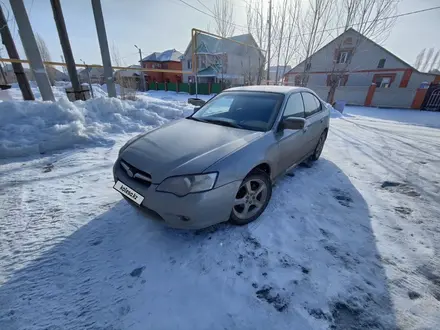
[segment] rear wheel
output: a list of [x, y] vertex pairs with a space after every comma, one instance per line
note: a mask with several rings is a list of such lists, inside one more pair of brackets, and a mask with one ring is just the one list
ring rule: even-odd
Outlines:
[[243, 181], [235, 197], [234, 204], [231, 213], [230, 222], [236, 225], [245, 225], [257, 219], [264, 211], [271, 197], [272, 191], [272, 185], [269, 177], [264, 171], [258, 171], [247, 176]]
[[310, 158], [311, 161], [315, 161], [318, 160], [322, 152], [327, 136], [327, 131], [324, 131], [321, 135], [313, 154]]

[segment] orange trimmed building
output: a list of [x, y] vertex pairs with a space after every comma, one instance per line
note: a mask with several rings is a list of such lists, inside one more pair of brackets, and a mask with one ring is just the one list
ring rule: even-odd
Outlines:
[[[142, 63], [141, 64], [143, 68], [160, 69], [174, 70], [178, 70], [182, 71], [182, 64], [180, 58], [183, 54], [174, 49], [170, 49], [163, 52], [155, 52], [142, 59]], [[148, 72], [148, 70], [145, 74], [147, 82], [168, 83], [182, 83], [182, 73], [156, 72]]]
[[[343, 100], [349, 104], [384, 107], [406, 108], [440, 110], [440, 74], [421, 72], [384, 48], [353, 29], [349, 29], [320, 49], [310, 57], [291, 69], [284, 77], [284, 85], [305, 85], [314, 90], [325, 100]], [[330, 95], [330, 86], [332, 81], [336, 82], [338, 86], [334, 95]]]

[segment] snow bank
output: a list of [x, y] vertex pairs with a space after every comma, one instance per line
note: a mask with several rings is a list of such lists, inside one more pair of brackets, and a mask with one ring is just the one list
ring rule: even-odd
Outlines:
[[192, 112], [193, 107], [176, 103], [159, 100], [149, 97], [144, 97], [139, 101], [129, 101], [112, 98], [99, 98], [83, 101], [70, 102], [63, 98], [55, 102], [45, 102], [5, 101], [0, 103], [0, 158], [7, 158], [41, 153], [84, 145], [106, 145], [113, 144], [115, 134], [135, 132], [141, 132], [163, 124], [170, 120], [184, 117]]
[[440, 112], [424, 111], [409, 109], [391, 109], [379, 108], [356, 106], [346, 106], [344, 112], [347, 116], [362, 118], [368, 117], [377, 120], [397, 122], [402, 124], [406, 124], [436, 128], [440, 128]]
[[[121, 94], [121, 86], [119, 84], [115, 84], [116, 94], [119, 95]], [[99, 87], [107, 94], [108, 90], [107, 89], [107, 84], [104, 84]]]
[[339, 111], [334, 108], [331, 104], [327, 103], [326, 104], [327, 108], [330, 109], [330, 117], [333, 118], [339, 118], [343, 116], [343, 114]]

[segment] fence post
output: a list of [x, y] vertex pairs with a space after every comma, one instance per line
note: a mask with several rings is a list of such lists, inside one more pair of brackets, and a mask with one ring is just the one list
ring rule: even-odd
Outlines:
[[168, 83], [166, 82], [164, 82], [164, 87], [165, 91], [168, 91]]
[[364, 105], [365, 106], [371, 106], [371, 105], [376, 88], [376, 84], [374, 83], [372, 83], [368, 90]]
[[155, 85], [155, 90], [158, 91], [158, 83], [156, 80]]
[[176, 93], [179, 93], [179, 82], [176, 82]]

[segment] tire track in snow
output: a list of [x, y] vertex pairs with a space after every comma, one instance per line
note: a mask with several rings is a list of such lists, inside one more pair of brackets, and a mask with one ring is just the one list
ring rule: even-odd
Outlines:
[[[406, 260], [393, 261], [393, 253], [384, 253], [392, 256], [382, 260], [393, 270], [390, 277], [393, 296], [398, 300], [412, 292], [420, 293], [422, 298], [418, 298], [411, 304], [399, 309], [399, 314], [405, 327], [413, 328], [422, 324], [429, 327], [436, 327], [440, 320], [432, 317], [434, 315], [439, 315], [440, 307], [439, 302], [432, 298], [440, 290], [419, 270], [426, 260], [437, 274], [440, 269], [439, 251], [440, 243], [435, 232], [439, 232], [439, 225], [437, 220], [439, 213], [438, 185], [436, 188], [427, 175], [423, 176], [422, 167], [425, 163], [420, 161], [433, 154], [400, 140], [392, 137], [392, 133], [385, 133], [345, 120], [348, 123], [360, 128], [370, 137], [363, 135], [362, 140], [358, 138], [359, 134], [347, 126], [333, 125], [332, 130], [337, 138], [350, 144], [357, 144], [359, 148], [346, 148], [353, 158], [356, 159], [355, 153], [363, 154], [371, 159], [375, 166], [363, 169], [374, 173], [379, 182], [390, 177], [382, 175], [390, 172], [396, 177], [405, 182], [415, 185], [424, 195], [414, 204], [413, 199], [401, 194], [398, 198], [403, 202], [416, 205], [416, 211], [418, 218], [427, 219], [428, 224], [423, 223], [418, 225], [418, 229], [412, 228], [413, 222], [410, 221], [414, 215], [403, 217], [387, 217], [381, 220], [384, 224], [393, 220], [393, 224], [387, 228], [399, 227], [403, 225], [402, 221], [411, 227], [403, 226], [410, 230], [415, 229], [414, 234], [385, 231], [386, 243], [399, 246], [398, 251], [406, 250]], [[386, 171], [382, 174], [378, 174], [376, 166], [382, 167]], [[374, 135], [380, 139], [380, 143], [376, 143]], [[422, 199], [428, 194], [428, 200]], [[418, 310], [414, 315], [414, 307]], [[418, 306], [425, 306], [421, 310]], [[430, 217], [435, 221], [429, 221]], [[412, 146], [412, 150], [407, 148]], [[387, 152], [383, 152], [384, 147]]]

